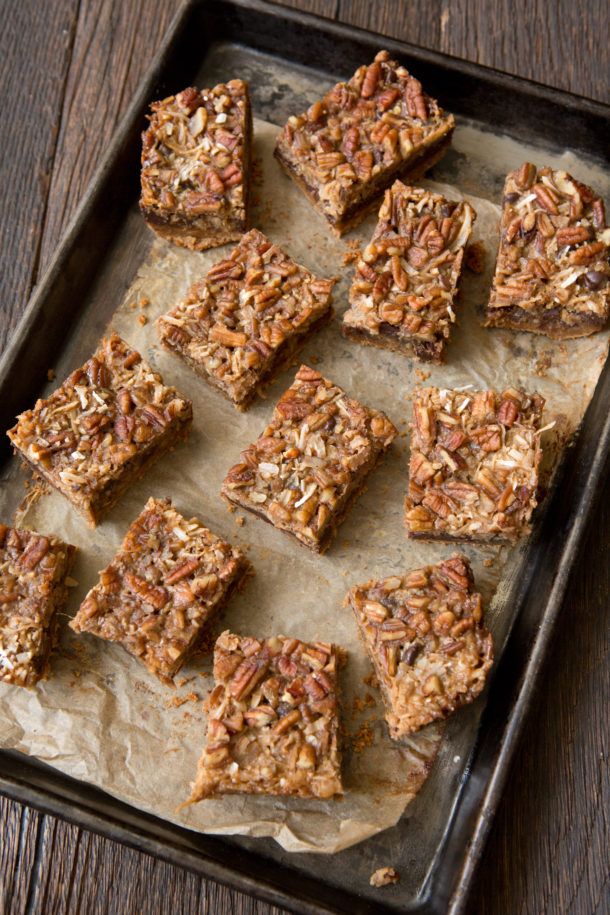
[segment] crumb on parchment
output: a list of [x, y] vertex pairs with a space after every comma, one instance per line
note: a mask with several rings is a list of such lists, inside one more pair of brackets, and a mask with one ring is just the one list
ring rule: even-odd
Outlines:
[[399, 883], [400, 878], [399, 873], [392, 867], [382, 867], [373, 872], [370, 878], [370, 885], [379, 888], [387, 885]]

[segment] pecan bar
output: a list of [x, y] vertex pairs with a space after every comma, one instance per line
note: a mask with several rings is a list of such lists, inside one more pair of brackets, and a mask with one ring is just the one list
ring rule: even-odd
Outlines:
[[106, 511], [117, 502], [124, 491], [155, 460], [186, 435], [192, 420], [192, 405], [173, 388], [165, 386], [160, 376], [117, 335], [113, 334], [102, 342], [97, 352], [84, 366], [77, 370], [50, 396], [37, 402], [34, 408], [20, 415], [17, 424], [7, 433], [15, 449], [33, 470], [67, 498], [94, 526]]
[[477, 214], [467, 202], [452, 202], [437, 194], [417, 188], [408, 187], [398, 180], [385, 194], [376, 229], [356, 266], [356, 274], [350, 290], [350, 308], [344, 315], [342, 331], [345, 336], [358, 342], [414, 355], [424, 361], [441, 362], [452, 324], [456, 319], [453, 307], [466, 244]]
[[435, 101], [424, 93], [420, 82], [390, 58], [388, 52], [380, 51], [370, 66], [362, 65], [348, 82], [340, 82], [303, 114], [290, 117], [278, 139], [275, 154], [282, 166], [339, 235], [355, 225], [377, 205], [384, 190], [398, 177], [414, 179], [423, 175], [447, 151], [455, 125], [453, 116], [444, 112]]
[[372, 580], [351, 589], [346, 600], [354, 612], [360, 633], [377, 675], [385, 704], [390, 737], [398, 739], [416, 731], [432, 721], [445, 718], [459, 708], [473, 701], [482, 690], [493, 659], [492, 635], [484, 627], [481, 595], [475, 592], [472, 572], [465, 556], [456, 556], [443, 562], [379, 581]]
[[29, 530], [21, 530], [0, 525], [0, 681], [19, 686], [31, 687], [48, 674], [50, 654], [57, 640], [57, 612], [65, 606], [67, 595], [66, 579], [74, 559], [76, 548], [50, 536], [44, 536]]
[[537, 502], [538, 468], [541, 456], [539, 431], [544, 398], [512, 388], [499, 394], [491, 390], [473, 392], [429, 387], [416, 390], [413, 397], [409, 491], [406, 501], [406, 522], [409, 536], [427, 539], [452, 540], [514, 540], [530, 532], [529, 520]]
[[276, 405], [271, 421], [257, 441], [241, 453], [242, 460], [230, 469], [221, 488], [226, 498], [292, 535], [312, 550], [322, 553], [327, 549], [335, 531], [353, 500], [363, 488], [367, 476], [396, 436], [397, 430], [383, 413], [368, 408], [351, 398], [340, 388], [311, 368], [302, 365], [293, 383]]
[[86, 632], [120, 644], [161, 680], [169, 683], [206, 635], [211, 621], [226, 603], [232, 593], [241, 586], [250, 567], [242, 553], [214, 534], [195, 518], [186, 519], [173, 508], [171, 501], [150, 498], [142, 512], [129, 529], [121, 547], [108, 567], [100, 573], [100, 582], [91, 589], [70, 625], [77, 632]]
[[507, 176], [504, 191], [500, 245], [491, 295], [484, 312], [484, 325], [545, 334], [554, 339], [574, 338], [587, 335], [604, 328], [610, 314], [610, 231], [607, 227], [603, 200], [590, 188], [563, 171], [526, 163]]
[[337, 678], [340, 656], [334, 645], [318, 642], [312, 644], [281, 636], [261, 640], [224, 631], [216, 643], [214, 657], [215, 686], [207, 702], [208, 718], [207, 743], [199, 762], [190, 803], [210, 797], [235, 793], [298, 796], [308, 798], [330, 798], [343, 792], [340, 767], [339, 716]]
[[148, 225], [159, 235], [178, 245], [197, 250], [203, 250], [237, 240], [247, 228], [249, 201], [249, 179], [252, 127], [252, 119], [247, 82], [233, 80], [210, 89], [190, 88], [151, 105], [150, 126], [143, 134], [140, 209]]
[[157, 320], [161, 343], [180, 356], [199, 374], [240, 408], [245, 408], [254, 397], [259, 386], [269, 382], [315, 330], [330, 319], [333, 280], [319, 279], [290, 258], [259, 231], [255, 229], [245, 235], [229, 257], [212, 267], [205, 278], [191, 287], [185, 302]]

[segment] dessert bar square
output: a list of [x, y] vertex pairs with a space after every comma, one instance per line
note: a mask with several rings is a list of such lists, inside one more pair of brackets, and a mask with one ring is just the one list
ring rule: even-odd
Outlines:
[[44, 536], [30, 530], [22, 530], [0, 525], [0, 681], [15, 685], [31, 687], [48, 674], [50, 654], [56, 642], [58, 627], [57, 612], [65, 606], [67, 595], [66, 579], [74, 559], [76, 548], [50, 536]]
[[178, 245], [197, 250], [203, 250], [237, 240], [247, 228], [249, 204], [249, 176], [251, 151], [252, 119], [247, 82], [237, 79], [210, 89], [190, 88], [151, 105], [150, 125], [142, 136], [140, 209], [149, 226], [158, 234]]
[[484, 311], [484, 325], [541, 333], [555, 339], [580, 337], [601, 330], [610, 317], [610, 231], [607, 227], [603, 200], [590, 188], [563, 171], [526, 163], [507, 176], [504, 190], [500, 245], [490, 300]]
[[351, 589], [345, 601], [353, 610], [364, 643], [377, 675], [385, 704], [390, 737], [399, 739], [438, 719], [445, 719], [457, 709], [473, 701], [483, 689], [493, 658], [493, 636], [484, 628], [481, 595], [475, 592], [472, 572], [466, 557], [456, 556], [440, 563], [378, 581], [372, 580]]
[[207, 702], [208, 718], [207, 743], [199, 762], [190, 802], [231, 793], [299, 796], [306, 798], [330, 798], [343, 792], [340, 767], [339, 715], [337, 672], [341, 658], [337, 647], [322, 642], [308, 643], [282, 636], [262, 639], [236, 635], [226, 631], [217, 639], [214, 655], [214, 687]]
[[246, 407], [255, 395], [258, 387], [270, 381], [316, 329], [328, 321], [333, 313], [331, 308], [333, 280], [320, 279], [295, 262], [255, 228], [245, 235], [229, 257], [212, 267], [204, 279], [193, 286], [184, 302], [157, 320], [159, 335], [164, 346], [176, 353], [199, 374], [240, 408]]
[[222, 494], [229, 500], [292, 535], [314, 551], [324, 552], [353, 500], [363, 488], [366, 478], [396, 436], [397, 430], [383, 413], [368, 408], [351, 398], [338, 386], [307, 366], [301, 366], [293, 383], [277, 403], [270, 422], [257, 441], [242, 452], [241, 461], [229, 470], [222, 487]]
[[19, 415], [17, 423], [8, 433], [14, 448], [33, 470], [67, 498], [94, 526], [106, 511], [117, 502], [123, 492], [155, 460], [186, 435], [192, 420], [192, 405], [173, 388], [165, 386], [160, 376], [117, 335], [113, 334], [102, 342], [97, 352], [82, 368], [75, 370], [53, 394], [38, 401], [33, 409]]
[[164, 682], [170, 682], [209, 631], [209, 626], [234, 591], [241, 586], [250, 567], [242, 553], [214, 534], [195, 518], [186, 519], [173, 508], [171, 501], [150, 498], [142, 512], [129, 528], [121, 547], [108, 567], [100, 573], [99, 581], [88, 594], [70, 625], [77, 632], [86, 632], [121, 645]]
[[275, 156], [338, 235], [356, 225], [378, 202], [384, 190], [398, 177], [414, 179], [421, 176], [447, 151], [455, 124], [453, 116], [444, 112], [433, 99], [424, 93], [421, 83], [384, 51], [380, 51], [370, 66], [362, 65], [348, 82], [340, 82], [303, 114], [289, 118], [277, 141]]
[[442, 196], [423, 189], [408, 187], [398, 180], [386, 192], [373, 237], [359, 259], [349, 297], [350, 307], [344, 316], [342, 331], [345, 336], [356, 341], [413, 355], [424, 361], [441, 362], [452, 324], [456, 319], [454, 304], [465, 249], [476, 215], [469, 203], [448, 201]]
[[493, 391], [448, 390], [430, 387], [416, 390], [413, 396], [409, 490], [406, 502], [406, 522], [409, 536], [427, 539], [456, 540], [514, 540], [530, 531], [529, 520], [537, 502], [538, 468], [541, 457], [539, 429], [544, 401], [541, 396], [510, 388], [499, 394]]

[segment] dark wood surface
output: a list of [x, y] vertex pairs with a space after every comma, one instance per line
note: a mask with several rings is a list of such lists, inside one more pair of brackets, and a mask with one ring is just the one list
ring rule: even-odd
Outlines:
[[[563, 915], [599, 915], [610, 910], [609, 842], [610, 778], [608, 769], [610, 676], [610, 481], [600, 496], [584, 550], [572, 578], [545, 671], [477, 877], [468, 911], [483, 915], [559, 913]], [[178, 0], [57, 0], [1, 0], [0, 97], [3, 101], [3, 147], [0, 188], [2, 247], [0, 345], [4, 345], [67, 224], [100, 156], [178, 5]], [[604, 101], [609, 102], [610, 9], [603, 0], [528, 0], [281, 0], [286, 5], [321, 14]], [[23, 913], [182, 913], [267, 913], [279, 910], [0, 797], [0, 915]]]

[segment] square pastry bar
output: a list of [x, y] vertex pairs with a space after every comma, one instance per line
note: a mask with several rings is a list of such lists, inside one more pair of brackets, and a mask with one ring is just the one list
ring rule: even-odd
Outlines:
[[68, 499], [94, 526], [109, 508], [117, 502], [124, 491], [153, 461], [186, 436], [192, 421], [192, 405], [173, 388], [166, 386], [159, 375], [117, 335], [113, 334], [102, 342], [97, 352], [85, 365], [73, 372], [55, 392], [37, 402], [34, 408], [20, 415], [17, 423], [8, 433], [14, 448], [33, 470]]
[[445, 540], [514, 540], [528, 533], [531, 514], [537, 503], [538, 468], [541, 457], [540, 432], [544, 398], [512, 388], [503, 392], [437, 389], [431, 387], [415, 390], [413, 397], [409, 490], [406, 502], [406, 521], [409, 537]]
[[255, 395], [258, 387], [270, 381], [316, 329], [330, 321], [333, 280], [320, 279], [294, 261], [255, 228], [244, 236], [228, 258], [213, 266], [204, 279], [194, 285], [183, 303], [158, 319], [157, 326], [162, 343], [178, 355], [199, 374], [240, 408], [246, 407]]
[[247, 228], [252, 124], [248, 87], [244, 81], [237, 79], [210, 89], [188, 88], [151, 105], [150, 125], [142, 136], [140, 209], [147, 223], [156, 233], [178, 245], [198, 250], [203, 250], [237, 240]]
[[385, 194], [374, 235], [359, 259], [349, 297], [350, 307], [343, 317], [343, 334], [354, 341], [414, 355], [424, 361], [441, 362], [452, 324], [456, 319], [454, 304], [465, 249], [476, 215], [469, 203], [448, 201], [442, 196], [423, 189], [408, 187], [398, 180]]
[[230, 793], [281, 795], [323, 799], [342, 794], [337, 671], [343, 658], [335, 646], [321, 642], [309, 643], [281, 636], [263, 639], [236, 635], [226, 631], [217, 639], [214, 655], [214, 687], [207, 701], [208, 722], [206, 746], [200, 759], [190, 802]]
[[242, 553], [204, 527], [196, 518], [186, 519], [172, 507], [171, 501], [151, 498], [129, 529], [121, 547], [108, 567], [100, 573], [100, 579], [84, 600], [71, 625], [76, 632], [87, 633], [118, 643], [163, 681], [169, 682], [209, 632], [209, 625], [235, 591], [241, 586], [250, 567]]
[[603, 200], [590, 188], [563, 171], [526, 163], [508, 176], [505, 183], [501, 224], [501, 238], [491, 296], [484, 313], [484, 325], [541, 333], [555, 339], [579, 337], [603, 329], [610, 315], [610, 230], [607, 226]]
[[278, 160], [336, 232], [340, 234], [357, 224], [377, 204], [384, 190], [398, 177], [414, 179], [423, 175], [447, 151], [455, 124], [453, 115], [444, 113], [435, 100], [424, 93], [421, 83], [382, 50], [369, 66], [362, 65], [348, 82], [340, 82], [304, 113], [290, 118], [278, 138], [275, 154]]
[[384, 700], [390, 735], [395, 740], [414, 732], [434, 720], [446, 718], [457, 709], [473, 701], [483, 689], [493, 658], [493, 636], [484, 628], [481, 596], [475, 591], [472, 572], [465, 556], [455, 556], [449, 560], [379, 581], [372, 580], [351, 589], [346, 600], [354, 612], [360, 633], [377, 675]]
[[64, 609], [67, 597], [66, 579], [73, 562], [76, 549], [51, 536], [44, 536], [30, 530], [22, 530], [0, 525], [0, 681], [30, 688], [48, 673], [50, 655], [57, 638], [58, 627], [57, 612]]
[[368, 475], [396, 436], [397, 430], [383, 413], [370, 409], [351, 398], [338, 386], [307, 366], [301, 366], [293, 383], [276, 405], [271, 421], [257, 441], [242, 452], [241, 461], [229, 470], [222, 487], [222, 494], [229, 500], [292, 535], [314, 551], [324, 552], [353, 500], [362, 490]]

